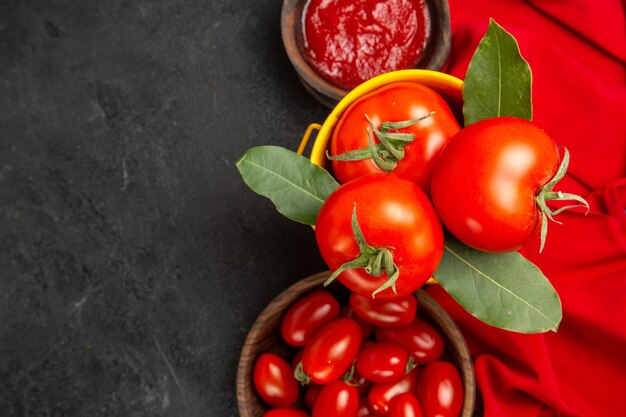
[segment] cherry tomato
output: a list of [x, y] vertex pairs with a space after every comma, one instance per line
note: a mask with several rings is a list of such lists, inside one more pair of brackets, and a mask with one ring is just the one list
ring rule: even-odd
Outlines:
[[407, 370], [407, 364], [409, 356], [405, 349], [396, 344], [388, 343], [374, 343], [361, 349], [357, 356], [355, 368], [357, 372], [367, 380], [374, 382], [383, 383], [395, 382], [404, 376]]
[[366, 321], [362, 319], [357, 315], [352, 307], [349, 303], [345, 303], [340, 312], [340, 317], [350, 318], [359, 324], [359, 326], [361, 329], [363, 339], [367, 339], [374, 331], [374, 326]]
[[358, 316], [369, 323], [382, 327], [399, 327], [404, 326], [412, 322], [415, 318], [417, 307], [417, 300], [415, 296], [411, 294], [404, 297], [388, 300], [383, 300], [375, 299], [358, 294], [352, 293], [349, 299], [350, 304]]
[[420, 404], [415, 396], [411, 393], [406, 393], [397, 396], [390, 402], [389, 409], [389, 417], [423, 417], [422, 409]]
[[[339, 273], [338, 279], [352, 291], [365, 296], [383, 299], [403, 297], [418, 289], [432, 274], [438, 265], [443, 252], [443, 232], [436, 214], [427, 197], [417, 185], [394, 175], [384, 174], [374, 174], [358, 178], [342, 185], [328, 197], [321, 207], [316, 223], [316, 239], [323, 258], [331, 269]], [[360, 235], [371, 250], [368, 256], [362, 251], [356, 238]], [[363, 267], [345, 268], [364, 257]], [[392, 286], [382, 287], [390, 284], [395, 277], [395, 294]], [[375, 263], [377, 256], [383, 258], [382, 262]], [[366, 272], [366, 266], [371, 266], [370, 273]], [[358, 224], [357, 229], [352, 226]]]
[[306, 406], [310, 409], [312, 409], [316, 398], [322, 386], [313, 384], [308, 387], [305, 393], [304, 398], [304, 402]]
[[300, 369], [296, 371], [297, 376], [300, 381], [305, 383], [309, 380], [317, 384], [325, 384], [335, 380], [342, 376], [350, 367], [357, 355], [361, 344], [361, 332], [357, 323], [350, 319], [340, 318], [327, 324], [314, 335], [310, 341], [304, 348]]
[[415, 392], [417, 385], [419, 373], [417, 368], [407, 374], [398, 381], [393, 383], [375, 383], [370, 389], [368, 396], [368, 400], [371, 411], [377, 415], [386, 415], [389, 411], [389, 405], [392, 399], [401, 394], [409, 392]]
[[[430, 88], [414, 82], [395, 82], [382, 87], [364, 96], [352, 104], [343, 114], [333, 132], [330, 149], [330, 155], [335, 156], [354, 150], [368, 148], [368, 130], [370, 126], [366, 114], [379, 131], [383, 122], [397, 122], [421, 118], [434, 111], [433, 115], [408, 127], [392, 131], [414, 134], [414, 140], [404, 147], [404, 156], [397, 164], [393, 173], [416, 183], [428, 194], [435, 162], [446, 143], [459, 129], [458, 123], [443, 98]], [[333, 172], [341, 184], [368, 174], [384, 172], [371, 159], [355, 161], [332, 160]], [[379, 143], [378, 139], [372, 134], [374, 143]]]
[[398, 328], [377, 328], [375, 335], [376, 340], [380, 342], [386, 342], [398, 344], [407, 350], [416, 364], [425, 364], [439, 359], [443, 353], [445, 345], [444, 340], [439, 331], [428, 323], [418, 318], [406, 326]]
[[253, 381], [257, 392], [266, 403], [273, 407], [288, 407], [294, 405], [298, 398], [298, 384], [293, 375], [293, 370], [287, 362], [275, 354], [269, 353], [263, 353], [257, 360], [253, 372]]
[[554, 176], [559, 164], [559, 153], [554, 141], [538, 126], [526, 120], [510, 117], [499, 117], [479, 121], [461, 130], [449, 143], [438, 159], [432, 180], [432, 200], [443, 223], [454, 236], [466, 244], [480, 250], [491, 252], [504, 252], [518, 249], [539, 232], [541, 224], [541, 211], [536, 200], [543, 188]]
[[276, 408], [278, 409], [273, 409], [263, 414], [263, 417], [309, 417], [308, 414], [300, 410], [292, 408]]
[[351, 386], [340, 380], [322, 386], [318, 394], [313, 407], [312, 417], [356, 417], [359, 407], [359, 396], [355, 387]]
[[457, 417], [461, 410], [463, 402], [463, 387], [461, 378], [455, 366], [447, 362], [437, 361], [429, 364], [423, 369], [417, 389], [418, 399], [422, 407], [424, 413], [424, 417]]
[[295, 346], [303, 346], [308, 342], [312, 335], [324, 325], [334, 319], [338, 317], [340, 309], [339, 303], [329, 292], [322, 290], [317, 290], [305, 296], [293, 304], [287, 311], [281, 323], [281, 332], [284, 339], [288, 344]]

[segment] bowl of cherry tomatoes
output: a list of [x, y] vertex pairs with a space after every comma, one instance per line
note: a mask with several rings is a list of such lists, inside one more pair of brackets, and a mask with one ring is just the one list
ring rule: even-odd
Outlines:
[[300, 280], [282, 292], [265, 307], [252, 326], [245, 340], [239, 361], [237, 375], [237, 400], [240, 417], [326, 417], [335, 415], [360, 417], [377, 416], [401, 417], [408, 415], [428, 417], [468, 417], [473, 414], [475, 397], [475, 381], [471, 358], [462, 334], [450, 315], [423, 290], [397, 299], [378, 300], [352, 293], [337, 282], [323, 287], [331, 272], [322, 272]]

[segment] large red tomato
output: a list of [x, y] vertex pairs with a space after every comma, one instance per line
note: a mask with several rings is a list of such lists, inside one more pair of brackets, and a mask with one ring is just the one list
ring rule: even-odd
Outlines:
[[[396, 129], [386, 129], [393, 133], [406, 133], [414, 135], [414, 140], [404, 147], [403, 158], [398, 160], [393, 172], [416, 183], [428, 193], [434, 164], [441, 150], [447, 142], [459, 129], [457, 121], [443, 98], [430, 88], [414, 82], [395, 82], [382, 87], [362, 97], [352, 104], [343, 114], [333, 132], [329, 153], [334, 157], [351, 151], [368, 148], [368, 131], [371, 127], [368, 117], [379, 132], [386, 130], [385, 122], [399, 122], [423, 118], [433, 112], [433, 114], [408, 127]], [[364, 175], [383, 172], [372, 158], [354, 161], [332, 160], [333, 172], [341, 184]], [[373, 143], [380, 143], [379, 139], [372, 133]], [[387, 155], [386, 160], [391, 161], [393, 157]]]
[[264, 401], [272, 407], [289, 407], [295, 404], [298, 398], [299, 391], [298, 384], [293, 375], [292, 369], [288, 363], [278, 356], [271, 353], [263, 353], [257, 360], [253, 372], [253, 380], [256, 390]]
[[414, 183], [391, 174], [372, 174], [354, 180], [342, 185], [327, 198], [321, 208], [316, 221], [316, 239], [322, 256], [341, 282], [354, 292], [369, 297], [375, 296], [384, 299], [403, 297], [421, 287], [437, 268], [443, 252], [443, 235], [441, 225], [431, 204], [422, 190]]
[[427, 365], [422, 372], [417, 389], [418, 399], [422, 407], [424, 413], [424, 417], [458, 417], [463, 405], [463, 387], [461, 378], [456, 368], [452, 364], [447, 362], [437, 361]]
[[[580, 205], [587, 205], [581, 197], [553, 192], [551, 188], [565, 173], [568, 158], [564, 158], [563, 164], [559, 168], [559, 152], [554, 142], [541, 128], [529, 121], [512, 117], [499, 117], [479, 121], [461, 130], [452, 138], [439, 157], [432, 177], [432, 197], [436, 210], [447, 229], [462, 242], [477, 249], [492, 252], [504, 252], [518, 249], [538, 233], [543, 225], [542, 233], [545, 237], [546, 220], [554, 214], [545, 204], [545, 200], [575, 200]], [[542, 212], [546, 213], [542, 220]]]
[[301, 362], [297, 367], [295, 372], [297, 379], [304, 383], [313, 382], [317, 384], [325, 384], [338, 379], [348, 370], [359, 352], [362, 338], [359, 325], [351, 319], [339, 318], [327, 324], [315, 334], [304, 348]]
[[312, 335], [324, 325], [336, 318], [339, 314], [340, 309], [339, 302], [329, 292], [322, 290], [318, 290], [306, 295], [290, 307], [285, 314], [281, 324], [281, 332], [284, 340], [289, 344], [295, 346], [302, 346], [306, 345]]

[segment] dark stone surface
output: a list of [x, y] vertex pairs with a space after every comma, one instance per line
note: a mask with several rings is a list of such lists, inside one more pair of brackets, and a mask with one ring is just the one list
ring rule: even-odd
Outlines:
[[235, 385], [236, 362], [247, 330], [266, 303], [295, 280], [325, 269], [310, 229], [281, 217], [270, 202], [246, 189], [233, 163], [249, 147], [270, 143], [295, 149], [308, 123], [323, 121], [328, 111], [311, 98], [299, 83], [283, 49], [280, 37], [280, 0], [120, 0], [93, 2], [76, 0], [2, 0], [0, 10], [0, 416], [236, 416]]

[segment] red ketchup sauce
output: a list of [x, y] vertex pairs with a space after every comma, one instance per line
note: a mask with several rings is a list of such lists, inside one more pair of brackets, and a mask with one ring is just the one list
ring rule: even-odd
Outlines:
[[303, 30], [303, 50], [306, 60], [318, 74], [333, 84], [346, 89], [350, 89], [377, 75], [395, 70], [414, 68], [424, 53], [430, 30], [430, 21], [424, 0], [308, 0], [303, 10], [302, 22]]

